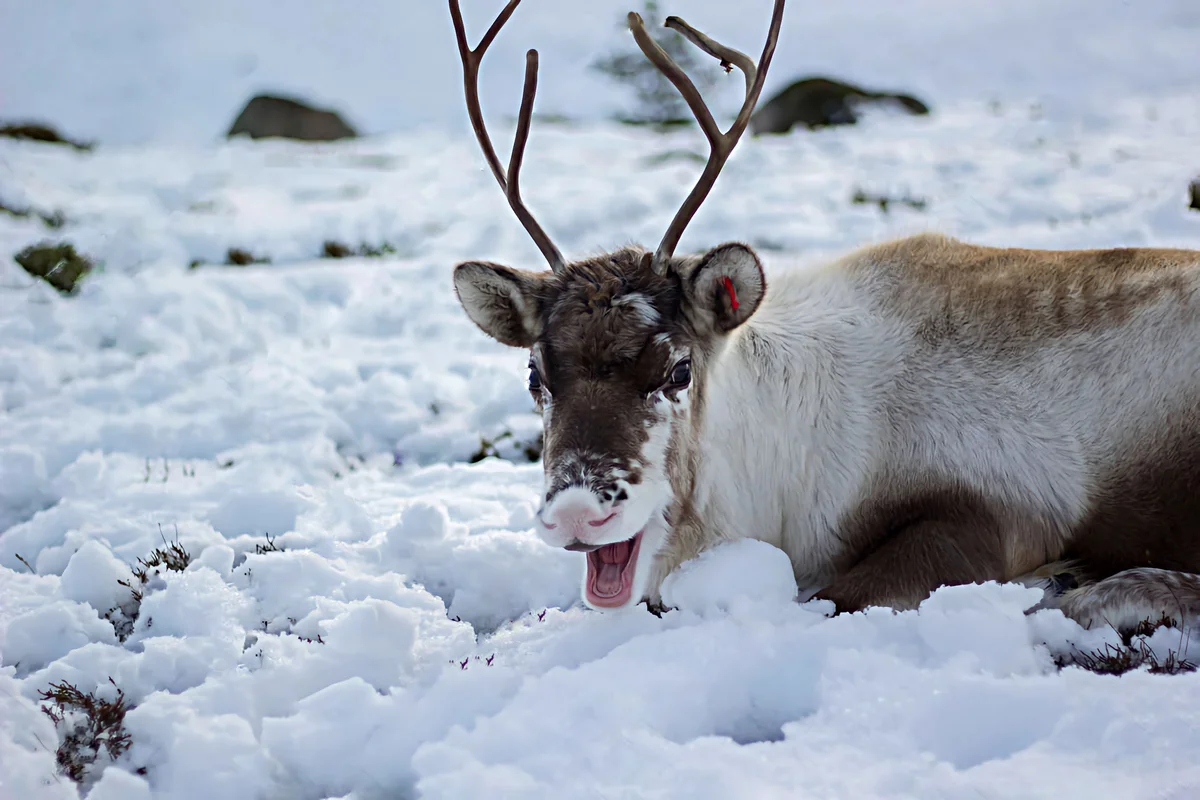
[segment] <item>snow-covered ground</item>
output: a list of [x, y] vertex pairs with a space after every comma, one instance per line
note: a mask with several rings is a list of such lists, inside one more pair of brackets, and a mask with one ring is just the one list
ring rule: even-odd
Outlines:
[[[0, 140], [0, 201], [66, 213], [64, 229], [0, 217], [0, 800], [76, 797], [77, 787], [55, 773], [56, 728], [38, 709], [37, 692], [62, 679], [108, 699], [125, 692], [131, 748], [89, 788], [92, 800], [472, 798], [1192, 798], [1200, 794], [1200, 674], [1104, 676], [1054, 665], [1053, 655], [1117, 641], [1108, 631], [1083, 631], [1054, 611], [1025, 616], [1037, 593], [1009, 585], [940, 590], [919, 612], [826, 617], [823, 605], [792, 603], [795, 587], [781, 553], [750, 541], [710, 553], [671, 578], [672, 613], [594, 614], [577, 605], [582, 556], [544, 547], [530, 530], [541, 470], [520, 452], [541, 428], [524, 387], [525, 354], [491, 343], [460, 312], [449, 279], [455, 261], [478, 257], [537, 267], [541, 258], [509, 211], [470, 138], [424, 129], [333, 145], [165, 143], [103, 146], [91, 154]], [[926, 119], [875, 117], [854, 128], [743, 142], [684, 241], [689, 250], [737, 237], [759, 246], [772, 274], [881, 237], [931, 228], [985, 243], [1057, 247], [1200, 244], [1200, 214], [1186, 210], [1186, 181], [1199, 168], [1200, 100], [1164, 68], [1159, 81], [1136, 53], [1171, 49], [1190, 6], [1152, 3], [1083, 19], [1084, 31], [1126, 25], [1130, 51], [1076, 84], [1084, 104], [1074, 111], [957, 98]], [[683, 153], [703, 151], [698, 132], [656, 135], [596, 124], [536, 127], [522, 180], [527, 201], [569, 257], [633, 241], [654, 245], [700, 167]], [[29, 278], [7, 256], [40, 239], [67, 240], [102, 264], [71, 298]], [[138, 559], [175, 540], [192, 555], [187, 570], [150, 576], [139, 605], [125, 586]], [[395, 248], [384, 258], [317, 259], [326, 240]], [[851, 203], [858, 190], [926, 200], [924, 209]], [[220, 267], [231, 246], [271, 259], [267, 265]], [[500, 457], [469, 464], [482, 443], [508, 431]], [[1183, 645], [1179, 631], [1159, 630], [1147, 645], [1162, 654]], [[1059, 1], [1046, 24], [1065, 43], [1068, 5]], [[1089, 39], [1046, 58], [1057, 64], [1096, 47]], [[994, 9], [971, 28], [982, 41]], [[502, 109], [493, 135], [508, 148]], [[951, 15], [946, 36], [967, 24]]]
[[[113, 143], [210, 142], [225, 132], [247, 98], [257, 91], [295, 92], [334, 106], [363, 131], [378, 133], [414, 128], [467, 130], [461, 107], [460, 69], [446, 0], [354, 0], [352, 7], [321, 0], [127, 0], [115, 4], [82, 0], [10, 0], [0, 7], [0, 117], [47, 117], [75, 136]], [[1200, 74], [1194, 43], [1200, 38], [1200, 5], [1191, 0], [789, 0], [776, 55], [766, 85], [767, 97], [802, 73], [826, 73], [876, 87], [911, 91], [938, 107], [967, 100], [1041, 101], [1049, 115], [1073, 115], [1131, 93], [1193, 91]], [[516, 109], [526, 48], [537, 47], [542, 57], [538, 111], [595, 120], [627, 104], [627, 95], [588, 67], [600, 54], [633, 47], [624, 14], [642, 9], [644, 0], [525, 0], [488, 53], [481, 79], [485, 109]], [[760, 51], [773, 0], [658, 0], [661, 15], [676, 14], [748, 53]], [[468, 31], [476, 41], [503, 4], [501, 0], [461, 0]], [[742, 101], [737, 76], [711, 93], [717, 106], [732, 114]]]

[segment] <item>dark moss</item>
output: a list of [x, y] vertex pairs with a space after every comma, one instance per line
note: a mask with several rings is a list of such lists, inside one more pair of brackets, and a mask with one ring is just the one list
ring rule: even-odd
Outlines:
[[42, 243], [25, 248], [14, 256], [14, 260], [30, 275], [42, 279], [64, 294], [70, 294], [75, 292], [81, 279], [89, 273], [94, 266], [91, 260], [77, 253], [73, 245], [69, 243]]
[[338, 259], [348, 257], [353, 255], [354, 251], [346, 245], [340, 242], [333, 240], [328, 240], [323, 243], [322, 257], [327, 258]]
[[895, 197], [883, 194], [873, 193], [860, 189], [856, 189], [851, 198], [851, 202], [856, 205], [876, 205], [884, 214], [888, 213], [892, 205], [902, 205], [918, 211], [924, 211], [928, 203], [926, 199], [907, 196]]
[[270, 263], [270, 259], [266, 257], [259, 257], [246, 250], [238, 248], [230, 248], [227, 252], [225, 264], [232, 266], [244, 266], [256, 264]]
[[[508, 454], [510, 458], [522, 457], [529, 462], [536, 462], [541, 458], [544, 442], [544, 435], [540, 431], [534, 440], [523, 442], [517, 439], [511, 431], [504, 431], [493, 439], [481, 438], [480, 448], [468, 459], [468, 463], [477, 463], [489, 457], [504, 458]], [[503, 449], [499, 446], [507, 440], [511, 440]]]
[[367, 257], [381, 257], [396, 253], [395, 247], [385, 240], [379, 247], [363, 243], [356, 249], [336, 240], [327, 240], [323, 243], [321, 257], [329, 259], [340, 259], [354, 256]]

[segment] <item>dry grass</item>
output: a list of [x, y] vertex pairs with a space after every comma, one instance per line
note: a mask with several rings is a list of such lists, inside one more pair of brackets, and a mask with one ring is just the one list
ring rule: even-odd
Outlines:
[[60, 743], [56, 751], [56, 762], [60, 773], [77, 783], [82, 783], [103, 749], [111, 761], [119, 758], [131, 745], [131, 737], [124, 727], [125, 716], [132, 707], [127, 704], [122, 690], [109, 677], [109, 681], [117, 690], [115, 700], [111, 701], [96, 697], [95, 693], [84, 693], [69, 682], [51, 683], [48, 689], [39, 692], [39, 699], [46, 702], [41, 707], [42, 712], [51, 719], [59, 733]]
[[132, 577], [128, 580], [119, 580], [118, 583], [130, 590], [129, 600], [117, 607], [110, 609], [104, 614], [104, 618], [112, 624], [119, 641], [125, 642], [132, 633], [136, 622], [140, 614], [140, 605], [147, 587], [151, 580], [163, 570], [183, 572], [191, 562], [191, 555], [178, 541], [168, 543], [162, 533], [160, 525], [160, 536], [163, 536], [163, 546], [156, 548], [145, 558], [139, 558], [137, 564], [132, 567]]
[[1147, 639], [1160, 628], [1175, 628], [1175, 622], [1166, 615], [1157, 620], [1145, 619], [1132, 630], [1122, 635], [1120, 644], [1106, 643], [1103, 647], [1088, 651], [1077, 650], [1057, 656], [1055, 660], [1058, 667], [1076, 666], [1100, 675], [1119, 675], [1144, 668], [1149, 674], [1164, 675], [1175, 675], [1197, 671], [1198, 665], [1186, 657], [1191, 636], [1181, 630], [1179, 646], [1168, 650], [1166, 656], [1161, 658], [1147, 645]]
[[265, 533], [266, 544], [255, 544], [255, 554], [261, 555], [276, 552], [285, 552], [285, 548], [281, 547], [276, 544], [276, 537], [271, 536], [269, 533]]

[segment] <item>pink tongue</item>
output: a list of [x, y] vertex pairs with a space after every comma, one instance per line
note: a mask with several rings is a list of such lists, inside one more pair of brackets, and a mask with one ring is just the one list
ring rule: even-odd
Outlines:
[[632, 540], [603, 546], [596, 553], [599, 563], [599, 568], [596, 575], [595, 588], [596, 593], [602, 596], [614, 596], [622, 589], [622, 572], [630, 557], [632, 548]]

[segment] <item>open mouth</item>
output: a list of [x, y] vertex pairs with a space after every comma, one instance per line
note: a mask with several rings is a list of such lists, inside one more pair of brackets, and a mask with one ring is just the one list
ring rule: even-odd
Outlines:
[[628, 540], [601, 546], [587, 554], [587, 574], [586, 587], [587, 599], [593, 606], [605, 608], [619, 607], [628, 603], [632, 594], [634, 573], [643, 533], [639, 531], [635, 536]]

